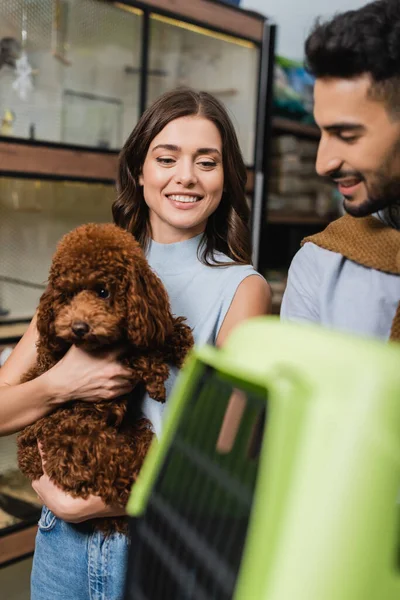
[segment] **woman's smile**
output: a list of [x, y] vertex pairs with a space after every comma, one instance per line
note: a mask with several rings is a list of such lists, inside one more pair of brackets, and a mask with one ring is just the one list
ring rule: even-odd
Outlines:
[[188, 210], [198, 207], [196, 206], [200, 203], [204, 196], [198, 194], [186, 193], [180, 193], [178, 194], [165, 194], [166, 198], [170, 201], [173, 206], [179, 210]]

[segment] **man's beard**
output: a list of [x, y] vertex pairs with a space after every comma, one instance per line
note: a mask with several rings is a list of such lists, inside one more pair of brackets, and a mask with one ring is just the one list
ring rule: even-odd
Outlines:
[[400, 205], [400, 177], [390, 177], [379, 174], [371, 184], [364, 178], [367, 194], [367, 198], [362, 204], [354, 205], [350, 200], [345, 198], [343, 205], [346, 212], [355, 217], [364, 217], [384, 210], [388, 216], [393, 215], [394, 218], [398, 214]]
[[398, 228], [399, 218], [400, 194], [400, 138], [388, 153], [383, 163], [376, 172], [370, 172], [369, 175], [356, 172], [355, 177], [363, 181], [366, 187], [367, 194], [367, 198], [361, 205], [354, 205], [350, 199], [345, 199], [343, 205], [346, 212], [355, 217], [364, 217], [381, 211], [385, 212], [386, 217], [389, 221], [394, 219], [396, 224], [392, 225]]

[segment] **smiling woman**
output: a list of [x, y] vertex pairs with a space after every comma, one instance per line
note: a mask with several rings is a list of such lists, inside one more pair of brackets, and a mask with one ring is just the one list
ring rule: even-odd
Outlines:
[[[154, 241], [160, 241], [158, 228], [163, 222], [163, 232], [169, 235], [161, 241], [168, 243], [195, 235], [200, 232], [204, 233], [201, 250], [202, 260], [208, 264], [215, 264], [215, 252], [219, 251], [238, 264], [251, 264], [251, 244], [248, 226], [249, 212], [245, 197], [246, 170], [233, 125], [223, 105], [211, 95], [205, 92], [195, 92], [189, 89], [178, 89], [163, 95], [145, 112], [128, 139], [121, 153], [119, 166], [118, 189], [119, 194], [113, 208], [114, 219], [116, 223], [132, 232], [145, 249], [153, 235]], [[196, 198], [193, 208], [186, 207], [191, 198]]]
[[[249, 212], [245, 198], [246, 170], [233, 126], [223, 106], [209, 94], [185, 90], [178, 90], [164, 95], [145, 112], [125, 144], [120, 157], [118, 181], [118, 197], [112, 208], [116, 224], [133, 233], [146, 253], [148, 262], [166, 286], [172, 314], [185, 316], [196, 343], [223, 344], [234, 327], [244, 319], [267, 313], [270, 308], [270, 292], [267, 282], [252, 268], [250, 236], [248, 225]], [[33, 485], [45, 506], [39, 525], [33, 566], [31, 600], [75, 599], [90, 600], [94, 591], [103, 590], [107, 600], [121, 600], [125, 576], [124, 568], [129, 541], [124, 534], [116, 533], [105, 538], [103, 533], [95, 528], [95, 519], [121, 515], [121, 507], [107, 505], [98, 497], [93, 495], [86, 499], [69, 495], [56, 486], [46, 474], [44, 466], [44, 475]], [[112, 399], [132, 390], [132, 372], [117, 363], [118, 350], [106, 355], [92, 355], [73, 345], [54, 367], [34, 380], [20, 384], [21, 376], [36, 362], [38, 333], [36, 316], [22, 339], [0, 371], [0, 426], [4, 433], [21, 429], [64, 403], [78, 398], [84, 402]], [[156, 435], [161, 433], [165, 406], [146, 395], [138, 408], [151, 422]], [[167, 399], [177, 375], [177, 369], [171, 369], [166, 385]], [[95, 291], [103, 298], [109, 293], [110, 280]], [[150, 313], [152, 297], [147, 296], [147, 306]]]

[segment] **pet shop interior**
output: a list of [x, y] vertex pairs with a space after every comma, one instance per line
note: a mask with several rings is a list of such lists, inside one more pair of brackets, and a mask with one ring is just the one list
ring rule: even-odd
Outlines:
[[[274, 314], [278, 315], [290, 263], [304, 237], [322, 230], [342, 213], [342, 202], [335, 188], [314, 173], [320, 131], [313, 120], [313, 79], [304, 67], [304, 41], [316, 17], [329, 17], [337, 12], [363, 6], [364, 0], [40, 0], [0, 0], [0, 369], [29, 324], [44, 290], [55, 245], [63, 235], [80, 224], [111, 222], [111, 205], [115, 197], [115, 183], [118, 153], [142, 112], [161, 94], [182, 85], [210, 92], [226, 106], [233, 120], [247, 168], [247, 199], [250, 206], [254, 265], [271, 283]], [[18, 471], [16, 435], [0, 437], [0, 595], [3, 600], [28, 600], [34, 542], [41, 505], [28, 480]], [[295, 596], [278, 596], [283, 600], [293, 600]], [[241, 599], [257, 597], [244, 594]]]

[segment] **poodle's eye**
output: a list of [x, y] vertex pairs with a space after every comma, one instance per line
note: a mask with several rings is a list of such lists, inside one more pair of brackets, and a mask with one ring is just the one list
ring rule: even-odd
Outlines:
[[105, 299], [109, 298], [110, 294], [108, 290], [104, 287], [98, 286], [100, 287], [96, 288], [96, 292], [97, 294], [100, 298]]

